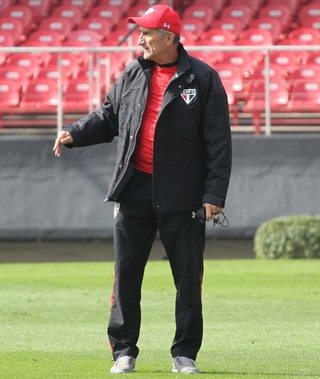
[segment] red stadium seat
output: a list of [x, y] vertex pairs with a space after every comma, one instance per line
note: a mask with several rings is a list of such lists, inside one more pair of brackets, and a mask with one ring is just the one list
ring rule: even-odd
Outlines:
[[[260, 113], [264, 112], [266, 108], [266, 88], [264, 82], [257, 82], [252, 89], [249, 96], [245, 101], [242, 111], [252, 113], [254, 127], [255, 129], [255, 134], [260, 134]], [[284, 82], [271, 81], [269, 86], [270, 90], [270, 108], [271, 112], [278, 112], [287, 111], [287, 107], [289, 99], [289, 92], [287, 86], [282, 84]]]
[[3, 11], [8, 7], [12, 5], [14, 5], [15, 1], [16, 0], [1, 0], [0, 3], [0, 13], [1, 15]]
[[76, 42], [76, 43], [80, 42], [89, 47], [99, 47], [100, 45], [100, 36], [98, 32], [92, 30], [86, 29], [77, 29], [77, 30], [70, 32], [67, 39], [68, 42]]
[[233, 18], [225, 18], [213, 21], [211, 25], [211, 29], [222, 29], [232, 33], [237, 37], [240, 33], [245, 27], [244, 23], [240, 20]]
[[119, 7], [112, 6], [108, 7], [104, 6], [94, 6], [89, 12], [89, 17], [100, 18], [106, 19], [110, 22], [112, 26], [116, 26], [119, 21], [121, 18], [121, 12], [119, 8]]
[[[65, 90], [69, 81], [71, 76], [71, 72], [62, 65], [62, 68], [60, 73], [57, 64], [49, 64], [49, 65], [42, 67], [39, 71], [37, 78], [37, 80], [40, 79], [40, 80], [44, 79], [49, 80], [55, 80], [58, 85], [59, 75], [61, 75], [62, 85], [63, 90]], [[77, 73], [80, 70], [76, 70]]]
[[270, 5], [278, 5], [280, 2], [282, 6], [283, 5], [287, 6], [290, 10], [292, 14], [292, 15], [296, 15], [295, 14], [299, 7], [301, 2], [301, 0], [281, 0], [281, 2], [278, 1], [280, 0], [268, 0], [267, 4]]
[[112, 28], [112, 26], [108, 20], [102, 18], [98, 18], [88, 17], [83, 19], [80, 23], [78, 27], [79, 30], [85, 29], [93, 31], [97, 33], [99, 33], [99, 40], [103, 41], [101, 40], [107, 39], [111, 32]]
[[235, 5], [243, 5], [247, 6], [251, 9], [252, 15], [253, 16], [255, 16], [260, 8], [263, 1], [261, 0], [231, 0], [229, 4], [230, 5], [234, 6]]
[[[79, 61], [78, 57], [71, 53], [62, 53], [60, 58], [58, 54], [53, 54], [52, 58], [50, 62], [46, 67], [47, 68], [52, 70], [56, 69], [57, 71], [60, 63], [61, 64], [63, 71], [63, 75], [69, 77], [73, 77], [73, 78], [77, 76], [80, 69]], [[40, 72], [40, 70], [38, 74], [39, 76]]]
[[320, 3], [312, 3], [304, 5], [300, 8], [297, 16], [297, 20], [299, 25], [303, 25], [306, 20], [312, 20], [316, 18], [318, 19], [320, 16]]
[[30, 42], [35, 42], [44, 43], [48, 45], [49, 46], [60, 46], [62, 41], [61, 38], [61, 34], [58, 32], [51, 30], [47, 30], [39, 29], [29, 35], [28, 40]]
[[50, 113], [57, 113], [58, 97], [58, 89], [56, 80], [42, 79], [37, 79], [35, 80], [29, 81], [27, 88], [23, 91], [19, 107], [19, 112], [22, 113], [32, 113], [30, 114], [39, 113], [43, 114]]
[[54, 8], [52, 14], [52, 16], [65, 18], [66, 19], [70, 22], [72, 28], [74, 28], [79, 24], [83, 17], [83, 14], [81, 10], [77, 7], [70, 5], [64, 5], [66, 6], [61, 5], [59, 6]]
[[281, 24], [283, 32], [284, 31], [286, 31], [291, 28], [292, 22], [292, 15], [291, 11], [289, 7], [281, 4], [271, 4], [265, 6], [261, 8], [259, 14], [259, 18], [274, 18], [278, 20]]
[[20, 67], [24, 69], [28, 72], [28, 76], [31, 77], [36, 77], [38, 74], [40, 68], [39, 61], [36, 55], [30, 53], [24, 52], [25, 53], [19, 52], [18, 53], [14, 53], [9, 56], [6, 62], [7, 63], [11, 65], [15, 65]]
[[318, 112], [320, 108], [320, 84], [319, 80], [310, 80], [308, 81], [304, 80], [295, 82], [292, 87], [290, 93], [290, 100], [288, 104], [288, 109], [295, 112]]
[[8, 32], [4, 30], [0, 30], [0, 46], [6, 47], [10, 47], [14, 46], [14, 39], [11, 33]]
[[85, 16], [94, 5], [95, 4], [95, 0], [62, 0], [60, 4], [60, 5], [65, 6], [72, 6], [77, 7], [79, 8], [81, 12], [83, 17]]
[[292, 39], [299, 40], [300, 44], [311, 45], [319, 45], [320, 43], [320, 31], [317, 30], [312, 28], [303, 27], [299, 27], [290, 32], [290, 33], [288, 37]]
[[7, 7], [2, 13], [2, 17], [6, 17], [19, 20], [22, 24], [23, 29], [23, 33], [27, 34], [37, 26], [34, 23], [34, 17], [32, 12], [30, 8], [26, 6], [20, 5], [14, 5]]
[[293, 72], [299, 62], [296, 55], [294, 53], [296, 52], [286, 51], [282, 50], [284, 51], [272, 51], [270, 54], [270, 63], [273, 65], [277, 66], [282, 72], [284, 76], [288, 76], [289, 74]]
[[314, 17], [304, 18], [301, 20], [300, 21], [299, 26], [302, 27], [307, 27], [315, 29], [320, 31], [320, 16], [318, 17]]
[[49, 18], [43, 19], [38, 29], [39, 30], [49, 30], [54, 32], [59, 33], [61, 41], [65, 40], [67, 35], [71, 32], [72, 28], [72, 24], [70, 20], [66, 18], [57, 16], [50, 16]]
[[306, 64], [310, 65], [308, 64], [320, 65], [320, 51], [316, 51], [312, 52], [309, 52], [308, 59], [307, 57]]
[[271, 33], [267, 30], [256, 28], [248, 28], [240, 33], [239, 38], [238, 36], [237, 44], [244, 45], [248, 44], [259, 45], [272, 45], [273, 41]]
[[190, 19], [184, 19], [182, 20], [182, 24], [181, 33], [188, 32], [193, 32], [197, 39], [198, 38], [203, 34], [207, 27], [206, 26], [202, 21], [197, 19], [192, 18]]
[[306, 82], [311, 80], [320, 82], [320, 65], [307, 64], [307, 65], [300, 66], [295, 68], [295, 70], [291, 73], [290, 77], [290, 81], [293, 83], [297, 81], [306, 81]]
[[130, 14], [134, 15], [131, 12], [131, 6], [133, 5], [134, 1], [132, 0], [100, 0], [99, 4], [100, 6], [111, 7], [118, 7], [121, 13], [121, 15], [125, 14], [129, 9], [130, 7]]
[[204, 5], [209, 6], [213, 9], [216, 14], [220, 13], [222, 9], [225, 4], [225, 0], [213, 0], [215, 1], [209, 0], [194, 0], [192, 4], [197, 6], [201, 6]]
[[69, 82], [64, 95], [62, 104], [64, 113], [86, 113], [92, 109], [97, 107], [100, 102], [100, 90], [97, 91], [96, 85], [95, 81], [93, 84], [91, 89], [90, 84], [90, 80], [86, 78], [78, 78], [75, 80]]
[[12, 81], [17, 89], [20, 90], [23, 88], [25, 88], [29, 80], [27, 70], [24, 68], [19, 66], [7, 64], [6, 64], [0, 67], [0, 82], [7, 81]]
[[183, 11], [182, 22], [185, 18], [186, 20], [191, 19], [201, 20], [206, 28], [211, 24], [215, 17], [214, 9], [209, 6], [204, 5], [202, 6], [198, 5], [194, 5], [186, 8], [184, 12]]
[[254, 64], [250, 56], [247, 52], [243, 51], [228, 51], [224, 52], [223, 57], [219, 63], [228, 66], [232, 66], [236, 67], [241, 68], [243, 75], [246, 76], [250, 75], [254, 67]]
[[15, 84], [12, 80], [1, 79], [0, 86], [0, 101], [1, 105], [0, 110], [0, 114], [15, 113], [17, 112], [18, 106], [20, 102], [20, 93]]
[[46, 50], [49, 44], [35, 41], [27, 41], [20, 46], [23, 47], [27, 47], [42, 48], [42, 51], [33, 51], [32, 54], [34, 56], [37, 58], [38, 65], [40, 66], [48, 64], [51, 59], [51, 53]]
[[52, 4], [50, 0], [19, 0], [19, 5], [27, 6], [32, 12], [34, 20], [37, 23], [46, 17], [48, 17], [52, 8]]
[[234, 94], [239, 95], [243, 95], [245, 90], [244, 87], [244, 78], [243, 73], [241, 68], [236, 66], [221, 64], [222, 63], [218, 64], [214, 66], [214, 68], [218, 73], [223, 83], [231, 83], [232, 90]]
[[214, 45], [225, 45], [223, 46], [230, 45], [234, 45], [234, 40], [235, 42], [236, 37], [233, 33], [227, 30], [221, 29], [211, 29], [202, 34], [199, 44], [202, 41], [209, 41]]
[[228, 18], [232, 18], [241, 21], [244, 27], [248, 26], [248, 25], [251, 20], [252, 16], [252, 12], [249, 6], [243, 5], [230, 5], [222, 9], [221, 16], [220, 18], [223, 19]]
[[10, 33], [13, 38], [14, 42], [15, 45], [19, 45], [21, 42], [25, 41], [26, 37], [24, 32], [23, 29], [23, 25], [21, 21], [21, 20], [16, 19], [9, 17], [0, 17], [0, 30]]
[[279, 20], [278, 20], [274, 18], [266, 17], [268, 18], [259, 18], [261, 17], [254, 19], [250, 22], [249, 27], [250, 28], [258, 28], [260, 29], [269, 31], [272, 37], [273, 43], [277, 43], [282, 36], [282, 26]]

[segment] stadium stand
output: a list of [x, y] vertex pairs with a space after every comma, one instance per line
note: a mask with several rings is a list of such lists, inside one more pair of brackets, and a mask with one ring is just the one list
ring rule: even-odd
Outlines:
[[[320, 0], [284, 0], [280, 2], [272, 0], [173, 0], [175, 7], [181, 12], [183, 24], [181, 39], [192, 55], [196, 56], [216, 68], [225, 84], [228, 95], [233, 125], [247, 125], [254, 124], [256, 133], [262, 129], [263, 102], [266, 77], [270, 80], [272, 122], [301, 125], [304, 121], [315, 126], [316, 118], [320, 116], [316, 84], [319, 80], [320, 55]], [[12, 108], [21, 116], [25, 111], [31, 117], [27, 107], [34, 106], [38, 114], [46, 109], [54, 116], [55, 102], [32, 105], [32, 97], [56, 99], [51, 83], [62, 78], [63, 113], [84, 113], [101, 102], [106, 91], [128, 63], [141, 52], [138, 46], [138, 29], [127, 23], [128, 14], [142, 15], [157, 0], [0, 0], [0, 80], [11, 83], [2, 88], [0, 118], [0, 126], [7, 125], [2, 121], [6, 111], [13, 115]], [[137, 52], [124, 51], [91, 53], [84, 49], [111, 47], [118, 46], [137, 46]], [[58, 54], [45, 51], [46, 46], [71, 49]], [[12, 105], [3, 106], [6, 90], [9, 103], [12, 93]], [[94, 93], [94, 100], [85, 102], [83, 98]], [[192, 51], [192, 46], [203, 46], [203, 51]], [[77, 79], [81, 84], [82, 91], [75, 91]], [[269, 73], [265, 76], [266, 58], [269, 62]], [[4, 51], [8, 47], [16, 47], [17, 52]], [[258, 51], [248, 51], [253, 46], [262, 46]], [[32, 48], [32, 53], [18, 50], [27, 47]], [[171, 0], [161, 0], [160, 3], [171, 4]], [[259, 107], [259, 118], [253, 106]], [[69, 100], [78, 96], [79, 101]], [[80, 47], [82, 51], [71, 51]], [[18, 104], [15, 89], [19, 95]], [[39, 88], [49, 90], [41, 92]], [[47, 125], [56, 124], [50, 121]], [[12, 81], [15, 87], [12, 91]], [[288, 101], [283, 101], [287, 95]], [[301, 109], [297, 115], [296, 109]], [[38, 80], [41, 85], [37, 87]]]

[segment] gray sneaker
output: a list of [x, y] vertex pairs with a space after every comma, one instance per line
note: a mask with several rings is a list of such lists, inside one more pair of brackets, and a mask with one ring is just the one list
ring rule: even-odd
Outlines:
[[133, 372], [135, 371], [135, 363], [136, 359], [131, 356], [121, 356], [116, 359], [116, 360], [110, 371], [111, 374], [117, 374]]
[[191, 359], [186, 357], [180, 356], [176, 356], [178, 357], [173, 358], [173, 365], [172, 372], [175, 373], [195, 374], [199, 373], [200, 371], [195, 364], [194, 360]]

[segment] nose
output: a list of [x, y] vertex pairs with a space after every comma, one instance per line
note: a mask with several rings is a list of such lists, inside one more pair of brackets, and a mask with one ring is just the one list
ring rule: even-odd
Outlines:
[[143, 33], [141, 33], [139, 34], [138, 43], [139, 45], [143, 45], [145, 43]]

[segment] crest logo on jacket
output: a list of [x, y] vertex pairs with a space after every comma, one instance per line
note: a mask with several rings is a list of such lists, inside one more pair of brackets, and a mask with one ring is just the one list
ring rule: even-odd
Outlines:
[[196, 94], [196, 89], [184, 89], [181, 95], [184, 101], [188, 104], [195, 98]]

